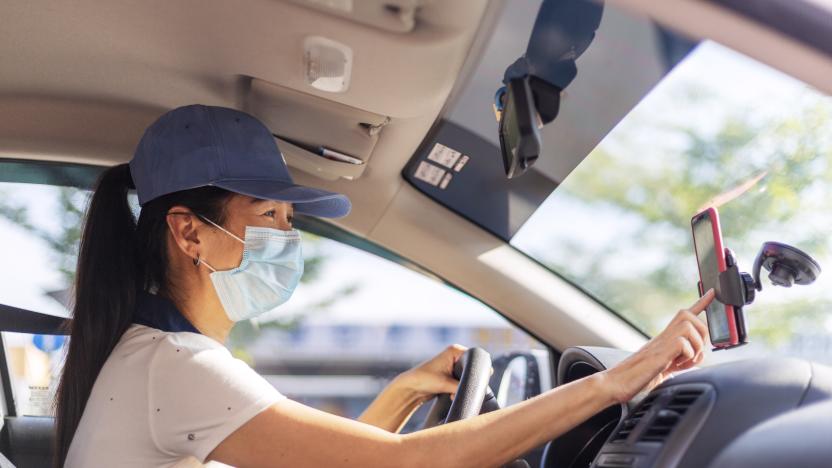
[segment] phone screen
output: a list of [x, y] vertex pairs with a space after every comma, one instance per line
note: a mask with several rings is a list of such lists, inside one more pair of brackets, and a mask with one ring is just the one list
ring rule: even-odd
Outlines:
[[[716, 288], [719, 276], [719, 267], [716, 252], [713, 226], [710, 216], [706, 213], [694, 218], [693, 231], [695, 248], [703, 291]], [[730, 332], [725, 305], [718, 300], [714, 299], [706, 310], [707, 321], [711, 342], [715, 344], [730, 341]]]

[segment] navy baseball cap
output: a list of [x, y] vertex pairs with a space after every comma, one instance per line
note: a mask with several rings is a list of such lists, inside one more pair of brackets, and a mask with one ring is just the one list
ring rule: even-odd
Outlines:
[[138, 196], [140, 206], [164, 194], [206, 186], [213, 186], [252, 197], [293, 203], [295, 212], [321, 217], [335, 218], [347, 215], [352, 207], [346, 195], [294, 184], [284, 159], [270, 130], [253, 116], [233, 109], [200, 105], [190, 105], [174, 109], [164, 114], [146, 130], [129, 165]]

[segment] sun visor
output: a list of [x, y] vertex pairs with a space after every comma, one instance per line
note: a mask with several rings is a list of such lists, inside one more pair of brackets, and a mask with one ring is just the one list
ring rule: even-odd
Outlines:
[[346, 179], [356, 179], [364, 172], [383, 129], [391, 120], [387, 117], [293, 90], [254, 78], [245, 94], [244, 110], [260, 119], [274, 134], [289, 166], [327, 180]]
[[557, 186], [556, 182], [534, 169], [530, 170], [521, 178], [507, 179], [503, 171], [499, 147], [469, 130], [450, 121], [442, 121], [432, 135], [428, 137], [403, 171], [403, 177], [421, 192], [507, 242]]

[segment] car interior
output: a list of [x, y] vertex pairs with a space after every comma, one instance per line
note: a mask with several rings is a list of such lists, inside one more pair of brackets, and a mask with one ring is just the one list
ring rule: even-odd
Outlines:
[[[613, 366], [648, 341], [653, 332], [591, 291], [593, 287], [557, 270], [511, 242], [546, 201], [569, 183], [599, 144], [701, 44], [713, 42], [762, 64], [827, 96], [832, 90], [832, 7], [819, 0], [663, 0], [525, 0], [514, 2], [498, 0], [248, 0], [244, 1], [46, 2], [5, 2], [0, 8], [0, 182], [74, 187], [89, 191], [101, 169], [129, 161], [144, 129], [166, 110], [193, 103], [230, 107], [255, 115], [272, 131], [296, 182], [346, 194], [354, 205], [348, 217], [334, 220], [298, 219], [299, 227], [324, 238], [333, 238], [395, 262], [472, 297], [541, 344], [547, 354], [520, 351], [492, 357], [481, 376], [462, 383], [481, 389], [477, 401], [459, 401], [479, 414], [488, 385], [502, 406], [518, 358], [524, 365], [523, 399]], [[827, 442], [832, 416], [832, 368], [807, 359], [770, 356], [707, 366], [677, 376], [627, 404], [611, 407], [511, 465], [542, 467], [641, 467], [828, 466], [832, 452]], [[541, 146], [523, 173], [508, 178], [494, 100], [508, 67], [534, 44], [533, 28], [555, 27], [540, 19], [541, 4], [582, 4], [595, 15], [582, 48], [567, 43], [578, 73], [555, 91], [560, 106], [547, 124], [527, 130]], [[17, 414], [10, 351], [3, 345], [0, 352], [4, 420], [0, 440], [0, 466], [50, 466], [54, 434], [52, 417]], [[66, 318], [0, 297], [0, 331], [61, 336]], [[569, 225], [569, 211], [547, 218], [549, 225]], [[607, 230], [600, 220], [589, 230]]]

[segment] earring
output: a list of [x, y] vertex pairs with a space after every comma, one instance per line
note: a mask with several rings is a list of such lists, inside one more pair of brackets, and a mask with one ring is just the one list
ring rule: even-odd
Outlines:
[[194, 266], [199, 266], [201, 262], [201, 260], [199, 256], [199, 254], [197, 254], [197, 256], [193, 261]]

